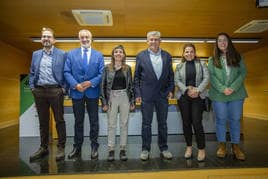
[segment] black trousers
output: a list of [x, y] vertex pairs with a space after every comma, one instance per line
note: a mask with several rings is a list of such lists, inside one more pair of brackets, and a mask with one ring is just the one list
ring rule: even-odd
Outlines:
[[192, 98], [187, 95], [182, 95], [178, 102], [181, 113], [181, 115], [183, 123], [183, 129], [185, 140], [186, 140], [187, 146], [192, 146], [192, 126], [193, 126], [194, 131], [198, 148], [199, 149], [204, 149], [205, 147], [205, 136], [203, 127], [202, 123], [203, 103], [202, 99], [200, 97], [196, 98]]
[[58, 87], [36, 87], [32, 92], [34, 96], [36, 106], [39, 118], [39, 125], [41, 141], [41, 145], [39, 146], [46, 148], [48, 147], [49, 139], [49, 127], [50, 111], [49, 112], [50, 106], [54, 114], [54, 118], [56, 123], [56, 128], [58, 136], [58, 147], [65, 147], [66, 139], [66, 129], [65, 122], [63, 116], [64, 113], [63, 104], [64, 97], [62, 88]]
[[95, 98], [91, 99], [91, 98], [84, 97], [81, 99], [72, 99], [74, 116], [75, 118], [75, 130], [74, 143], [74, 147], [81, 148], [82, 145], [84, 140], [84, 128], [85, 108], [86, 108], [88, 113], [90, 126], [90, 134], [89, 134], [91, 142], [91, 148], [94, 149], [98, 149], [99, 145], [98, 142], [99, 126], [98, 107], [98, 103], [99, 99]]

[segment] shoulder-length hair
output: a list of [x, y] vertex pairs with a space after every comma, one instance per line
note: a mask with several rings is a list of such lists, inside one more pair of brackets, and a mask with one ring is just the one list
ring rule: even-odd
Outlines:
[[185, 49], [188, 47], [192, 47], [195, 53], [195, 55], [194, 60], [198, 60], [196, 54], [196, 48], [194, 44], [190, 43], [186, 43], [183, 47], [182, 56], [182, 60], [180, 61], [185, 62], [186, 60], [184, 56]]
[[218, 68], [222, 68], [220, 61], [220, 57], [222, 53], [218, 46], [218, 42], [219, 36], [225, 36], [227, 38], [228, 42], [227, 51], [226, 55], [227, 65], [230, 66], [239, 67], [239, 64], [241, 60], [241, 56], [239, 52], [238, 52], [234, 46], [230, 37], [227, 33], [222, 32], [217, 35], [214, 49], [213, 60], [213, 64]]
[[124, 47], [121, 45], [119, 45], [115, 47], [114, 48], [111, 53], [111, 63], [109, 64], [109, 68], [112, 72], [114, 69], [115, 61], [114, 54], [115, 50], [120, 49], [123, 51], [124, 56], [122, 60], [122, 69], [123, 71], [127, 70], [126, 59], [126, 53]]

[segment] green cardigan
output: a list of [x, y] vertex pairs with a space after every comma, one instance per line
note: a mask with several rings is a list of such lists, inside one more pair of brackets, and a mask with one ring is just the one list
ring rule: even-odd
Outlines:
[[[226, 71], [223, 64], [221, 59], [221, 64], [222, 68], [217, 68], [213, 63], [213, 57], [210, 57], [208, 63], [208, 68], [210, 76], [210, 82], [211, 86], [209, 92], [209, 96], [212, 101], [226, 102], [230, 101], [239, 100], [246, 98], [248, 96], [244, 85], [244, 81], [246, 76], [246, 68], [243, 59], [241, 59], [239, 67], [230, 67], [230, 74], [229, 79], [228, 81]], [[231, 94], [232, 95], [226, 96], [223, 92], [225, 88], [230, 88], [234, 90], [235, 91]]]

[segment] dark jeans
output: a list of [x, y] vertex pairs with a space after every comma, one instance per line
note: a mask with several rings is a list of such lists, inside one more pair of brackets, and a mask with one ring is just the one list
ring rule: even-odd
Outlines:
[[204, 149], [205, 147], [205, 136], [203, 127], [202, 123], [203, 103], [202, 99], [200, 97], [196, 98], [191, 98], [187, 95], [182, 95], [178, 102], [181, 113], [181, 115], [183, 123], [183, 129], [184, 135], [187, 145], [188, 146], [192, 146], [192, 126], [193, 126], [196, 138], [198, 149]]
[[63, 108], [63, 91], [61, 88], [57, 87], [49, 88], [38, 87], [33, 90], [33, 94], [35, 99], [35, 103], [37, 110], [39, 118], [39, 123], [41, 142], [41, 147], [47, 148], [48, 147], [49, 137], [49, 125], [50, 113], [49, 109], [51, 106], [54, 116], [54, 117], [56, 124], [56, 128], [58, 136], [58, 147], [65, 147], [66, 139], [66, 129], [65, 122], [63, 116], [64, 111]]
[[168, 104], [168, 100], [164, 98], [159, 98], [152, 102], [148, 102], [142, 101], [141, 107], [142, 117], [142, 150], [145, 150], [150, 151], [151, 147], [151, 141], [152, 135], [151, 124], [152, 124], [154, 108], [156, 109], [156, 113], [158, 125], [158, 144], [160, 151], [163, 151], [168, 149], [167, 142], [167, 124]]
[[86, 107], [88, 113], [90, 126], [90, 132], [91, 148], [94, 149], [98, 149], [99, 145], [98, 142], [99, 126], [98, 107], [98, 98], [90, 99], [86, 97], [81, 98], [83, 99], [72, 99], [74, 116], [75, 118], [75, 130], [74, 143], [74, 147], [81, 148], [84, 138], [84, 127], [85, 107]]

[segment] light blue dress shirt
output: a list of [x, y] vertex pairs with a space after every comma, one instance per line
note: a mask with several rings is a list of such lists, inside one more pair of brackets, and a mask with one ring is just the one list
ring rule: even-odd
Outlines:
[[163, 65], [161, 54], [161, 49], [158, 49], [160, 50], [156, 53], [152, 52], [149, 48], [148, 50], [150, 55], [150, 59], [155, 73], [157, 77], [157, 79], [159, 79], [162, 73], [162, 69]]
[[52, 49], [49, 51], [45, 51], [45, 49], [44, 48], [43, 53], [40, 64], [39, 78], [37, 84], [38, 85], [42, 86], [43, 85], [54, 85], [58, 84], [57, 82], [53, 76], [52, 69], [52, 65], [53, 57], [52, 59], [53, 50], [53, 46]]

